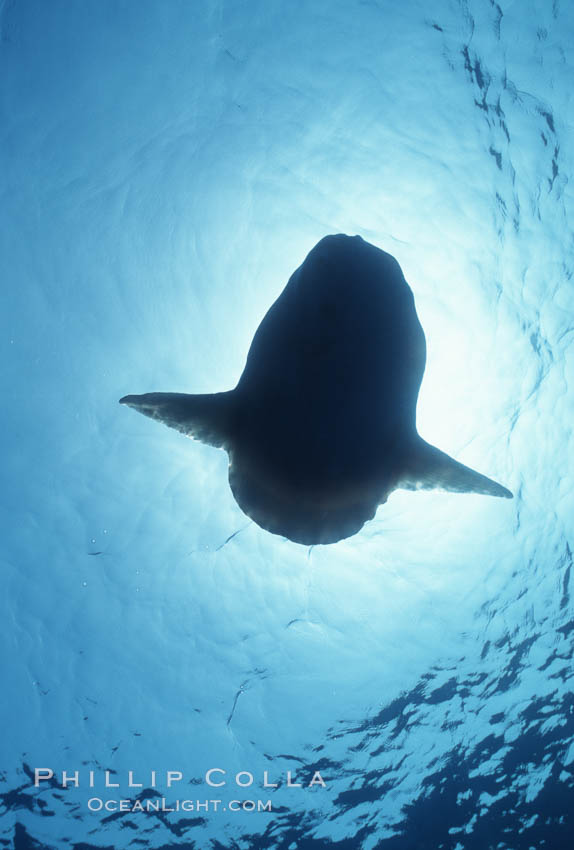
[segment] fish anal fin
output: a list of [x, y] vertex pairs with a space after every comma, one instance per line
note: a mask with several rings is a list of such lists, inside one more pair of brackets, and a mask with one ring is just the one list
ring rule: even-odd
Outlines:
[[513, 498], [511, 491], [484, 475], [462, 464], [437, 448], [418, 437], [406, 453], [405, 466], [400, 477], [399, 488], [408, 489], [439, 489], [460, 493], [474, 493], [505, 498]]
[[159, 392], [140, 395], [128, 395], [123, 397], [120, 402], [147, 416], [181, 432], [208, 445], [220, 448], [227, 448], [232, 440], [235, 404], [235, 399], [233, 391], [219, 393], [194, 395], [181, 393], [165, 393]]

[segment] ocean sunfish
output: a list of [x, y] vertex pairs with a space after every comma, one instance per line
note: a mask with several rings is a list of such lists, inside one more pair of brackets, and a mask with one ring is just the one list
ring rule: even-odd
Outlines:
[[152, 393], [124, 396], [121, 403], [207, 444], [228, 451], [230, 488], [242, 511], [264, 529], [301, 544], [328, 544], [356, 534], [395, 489], [439, 489], [512, 498], [512, 493], [498, 483], [460, 463], [422, 439], [416, 429], [416, 403], [426, 361], [425, 337], [416, 313], [413, 294], [396, 259], [358, 236], [328, 235], [313, 248], [264, 317], [253, 338], [242, 375], [234, 390], [212, 394]]

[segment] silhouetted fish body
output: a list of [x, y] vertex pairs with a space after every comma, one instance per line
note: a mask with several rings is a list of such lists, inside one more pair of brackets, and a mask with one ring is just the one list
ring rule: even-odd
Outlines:
[[471, 492], [512, 498], [509, 490], [458, 462], [420, 438], [416, 429], [416, 402], [426, 360], [425, 337], [416, 313], [413, 295], [395, 258], [356, 236], [335, 235], [322, 238], [293, 275], [256, 330], [244, 371], [235, 390], [209, 395], [158, 393], [125, 396], [121, 402], [186, 434], [229, 452], [229, 483], [240, 508], [262, 528], [303, 544], [332, 543], [355, 534], [394, 490], [440, 488], [457, 492]]

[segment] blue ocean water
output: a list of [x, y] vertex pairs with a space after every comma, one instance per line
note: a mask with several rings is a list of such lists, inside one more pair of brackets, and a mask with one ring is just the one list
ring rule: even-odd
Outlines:
[[[574, 15], [564, 2], [336, 0], [145, 0], [1, 0], [0, 5], [0, 187], [2, 420], [1, 557], [2, 712], [0, 844], [16, 848], [230, 848], [435, 850], [560, 850], [574, 846], [574, 738], [572, 568], [573, 255], [571, 187]], [[435, 493], [396, 492], [360, 534], [334, 545], [307, 548], [266, 533], [243, 516], [227, 487], [226, 456], [119, 407], [121, 395], [157, 390], [199, 393], [231, 389], [239, 379], [254, 330], [295, 269], [322, 235], [355, 232], [397, 257], [413, 290], [429, 352], [419, 405], [419, 430], [429, 441], [514, 490], [514, 501]]]

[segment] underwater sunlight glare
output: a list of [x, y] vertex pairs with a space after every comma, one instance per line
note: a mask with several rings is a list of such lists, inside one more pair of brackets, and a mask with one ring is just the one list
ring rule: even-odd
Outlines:
[[[532, 2], [343, 0], [147, 1], [0, 0], [0, 244], [3, 273], [1, 328], [3, 418], [1, 524], [2, 756], [0, 766], [0, 840], [5, 848], [104, 850], [108, 848], [286, 850], [447, 850], [569, 850], [574, 829], [574, 740], [572, 568], [573, 265], [571, 176], [574, 15], [566, 3]], [[514, 500], [451, 493], [395, 491], [360, 532], [331, 545], [304, 546], [263, 530], [242, 512], [228, 487], [226, 454], [118, 406], [120, 396], [158, 391], [204, 394], [233, 389], [240, 379], [254, 332], [292, 274], [322, 236], [355, 234], [396, 257], [412, 290], [428, 350], [416, 421], [423, 439], [512, 490]]]

